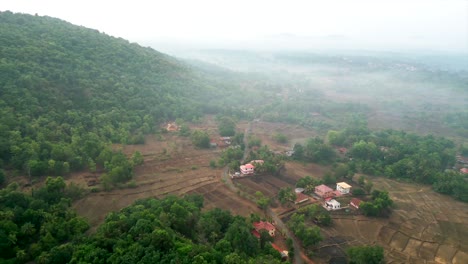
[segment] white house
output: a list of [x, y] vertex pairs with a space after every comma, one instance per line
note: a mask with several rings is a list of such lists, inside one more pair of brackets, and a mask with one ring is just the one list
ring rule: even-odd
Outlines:
[[334, 199], [330, 199], [332, 200], [326, 201], [326, 204], [325, 202], [326, 209], [331, 210], [337, 210], [341, 208], [340, 206], [341, 206], [339, 202]]
[[340, 193], [344, 194], [346, 194], [350, 193], [351, 187], [353, 187], [345, 182], [339, 182], [338, 184], [337, 182], [336, 191], [337, 189]]
[[242, 165], [240, 166], [240, 170], [243, 175], [247, 175], [255, 173], [254, 172], [255, 166], [249, 163], [248, 164]]

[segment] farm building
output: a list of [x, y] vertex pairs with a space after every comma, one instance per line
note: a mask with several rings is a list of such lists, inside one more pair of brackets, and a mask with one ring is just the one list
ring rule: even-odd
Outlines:
[[179, 130], [179, 126], [177, 124], [173, 123], [168, 123], [166, 129], [168, 130], [166, 131], [172, 132], [177, 131]]
[[242, 165], [240, 167], [241, 174], [246, 175], [254, 174], [254, 172], [255, 166], [249, 163], [248, 164]]
[[327, 201], [326, 200], [325, 205], [327, 210], [337, 210], [341, 208], [341, 206], [339, 202], [333, 199], [331, 199]]
[[357, 209], [359, 209], [359, 206], [362, 201], [360, 199], [356, 198], [352, 198], [350, 202], [350, 205]]
[[323, 184], [322, 185], [316, 186], [314, 191], [319, 197], [324, 198], [332, 197], [333, 195], [333, 189]]
[[[254, 222], [253, 225], [255, 230], [259, 235], [259, 233], [261, 230], [265, 230], [268, 231], [269, 235], [273, 237], [275, 236], [275, 234], [276, 228], [271, 223], [264, 221], [260, 221], [258, 222]], [[254, 235], [256, 235], [255, 232]]]
[[309, 201], [309, 197], [306, 195], [300, 192], [298, 194], [296, 191], [296, 199], [294, 203], [297, 204], [299, 204], [307, 201], [308, 199]]
[[339, 182], [338, 184], [337, 182], [336, 190], [340, 192], [342, 193], [340, 194], [346, 194], [350, 193], [351, 187], [353, 187], [345, 182]]

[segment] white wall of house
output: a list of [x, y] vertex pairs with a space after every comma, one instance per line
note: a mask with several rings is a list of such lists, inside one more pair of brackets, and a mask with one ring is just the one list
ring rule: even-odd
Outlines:
[[336, 189], [343, 194], [347, 194], [350, 193], [350, 189], [351, 189], [350, 187], [346, 188], [343, 188], [338, 182]]

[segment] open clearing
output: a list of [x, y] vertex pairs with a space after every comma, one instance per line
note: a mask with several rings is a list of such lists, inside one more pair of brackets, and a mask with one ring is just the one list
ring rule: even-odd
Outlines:
[[[132, 204], [135, 200], [153, 197], [159, 198], [170, 195], [200, 194], [204, 196], [205, 209], [218, 208], [229, 210], [234, 214], [247, 216], [253, 213], [260, 213], [260, 209], [253, 203], [239, 196], [224, 185], [221, 180], [222, 169], [218, 168], [214, 169], [209, 167], [210, 160], [217, 160], [222, 150], [218, 149], [203, 150], [194, 148], [189, 137], [181, 137], [173, 133], [167, 133], [158, 137], [153, 135], [148, 136], [144, 145], [115, 146], [129, 155], [135, 151], [140, 151], [144, 157], [144, 164], [135, 168], [134, 188], [115, 189], [107, 192], [103, 191], [89, 194], [73, 204], [79, 214], [87, 218], [94, 229], [104, 221], [105, 216], [112, 211], [117, 211]], [[207, 117], [201, 125], [195, 125], [190, 128], [207, 130], [211, 136], [216, 137], [216, 124], [211, 117]], [[85, 174], [81, 173], [67, 178], [67, 182], [74, 182], [85, 186]]]

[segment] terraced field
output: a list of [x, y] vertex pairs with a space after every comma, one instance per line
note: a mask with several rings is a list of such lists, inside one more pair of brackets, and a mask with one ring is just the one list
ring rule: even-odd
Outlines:
[[387, 263], [468, 263], [468, 206], [451, 198], [433, 192], [429, 187], [397, 182], [383, 178], [377, 178], [374, 182], [376, 188], [388, 190], [391, 197], [395, 202], [395, 207], [389, 219], [377, 218], [368, 218], [361, 215], [355, 215], [337, 212], [333, 216], [334, 223], [333, 227], [322, 229], [328, 238], [321, 243], [318, 256], [327, 261], [332, 258], [336, 258], [342, 255], [346, 248], [353, 245], [378, 244], [385, 248], [386, 259]]

